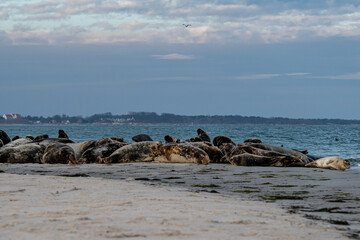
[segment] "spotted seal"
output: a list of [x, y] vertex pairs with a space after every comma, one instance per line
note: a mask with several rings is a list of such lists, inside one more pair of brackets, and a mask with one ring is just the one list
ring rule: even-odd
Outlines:
[[155, 162], [178, 163], [189, 163], [202, 164], [206, 164], [210, 163], [210, 159], [206, 152], [201, 149], [186, 143], [174, 144], [176, 143], [166, 144], [162, 145], [162, 144], [152, 147], [152, 153]]
[[0, 162], [3, 163], [39, 163], [41, 162], [41, 158], [44, 152], [45, 147], [35, 143], [27, 143], [9, 146], [6, 145], [0, 149]]
[[109, 156], [104, 158], [100, 158], [100, 162], [109, 164], [110, 163], [117, 163], [140, 162], [146, 162], [153, 161], [152, 148], [158, 148], [156, 147], [162, 144], [159, 142], [148, 141], [144, 141], [142, 142], [138, 142], [129, 144], [120, 148], [115, 151]]
[[201, 149], [207, 153], [210, 159], [210, 162], [213, 163], [229, 163], [228, 161], [224, 161], [223, 156], [224, 156], [221, 150], [218, 148], [214, 146], [209, 142], [190, 142], [192, 143], [187, 143], [189, 144], [196, 147]]
[[124, 142], [120, 142], [111, 138], [105, 138], [98, 140], [83, 144], [81, 148], [83, 152], [79, 161], [83, 163], [101, 163], [101, 158], [105, 158], [110, 156], [113, 152], [122, 147], [129, 144], [129, 143]]
[[8, 143], [9, 144], [4, 145], [4, 147], [14, 147], [19, 146], [25, 144], [31, 143], [34, 142], [30, 139], [26, 137], [27, 138], [20, 138]]
[[41, 159], [42, 164], [67, 164], [72, 163], [70, 164], [75, 164], [79, 163], [76, 160], [76, 155], [73, 149], [69, 146], [63, 143], [61, 143], [55, 142], [57, 143], [52, 143], [47, 146], [45, 150], [44, 154]]
[[321, 158], [305, 165], [307, 167], [314, 167], [328, 169], [337, 170], [341, 170], [343, 171], [347, 169], [350, 169], [350, 161], [342, 159], [342, 158], [334, 156], [329, 157]]

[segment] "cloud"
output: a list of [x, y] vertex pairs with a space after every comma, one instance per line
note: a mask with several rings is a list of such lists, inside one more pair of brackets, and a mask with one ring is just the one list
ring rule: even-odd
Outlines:
[[257, 74], [249, 75], [237, 76], [233, 78], [236, 80], [257, 80], [270, 79], [280, 77], [292, 77], [301, 76], [310, 75], [310, 73], [278, 73], [276, 74]]
[[309, 75], [312, 73], [287, 73], [284, 75], [291, 76], [302, 76]]
[[195, 58], [191, 55], [186, 55], [175, 53], [171, 54], [161, 55], [151, 55], [154, 57], [158, 59], [171, 60], [184, 60], [191, 59]]
[[[333, 37], [360, 37], [360, 2], [353, 0], [345, 1], [281, 1], [271, 0], [267, 1], [259, 0], [256, 5], [245, 0], [228, 2], [212, 0], [207, 1], [175, 0], [149, 0], [145, 1], [135, 0], [80, 0], [76, 1], [68, 0], [60, 0], [16, 1], [4, 0], [0, 5], [0, 19], [5, 21], [6, 28], [2, 28], [15, 43], [21, 43], [20, 39], [16, 39], [18, 33], [12, 31], [11, 27], [25, 22], [33, 28], [26, 33], [33, 39], [39, 38], [40, 42], [64, 43], [61, 34], [54, 34], [61, 39], [43, 39], [53, 35], [53, 29], [64, 25], [70, 25], [74, 28], [83, 28], [88, 32], [87, 37], [95, 36], [95, 40], [90, 40], [76, 34], [73, 41], [66, 41], [80, 43], [99, 42], [105, 43], [124, 42], [153, 42], [191, 44], [222, 42], [220, 43], [275, 43], [299, 41], [308, 41], [312, 39], [321, 39]], [[192, 28], [184, 29], [181, 23], [190, 23]], [[118, 31], [122, 33], [114, 33]]]
[[236, 80], [255, 80], [268, 79], [276, 77], [281, 76], [281, 74], [256, 74], [252, 75], [248, 75], [240, 76], [235, 77]]
[[327, 79], [342, 80], [360, 80], [360, 72], [355, 73], [340, 75], [324, 76], [315, 76], [311, 78], [323, 79]]

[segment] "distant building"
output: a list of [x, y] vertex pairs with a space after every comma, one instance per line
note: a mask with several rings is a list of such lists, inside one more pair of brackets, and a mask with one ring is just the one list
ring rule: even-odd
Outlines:
[[3, 118], [6, 120], [10, 120], [19, 119], [23, 117], [19, 114], [3, 114]]

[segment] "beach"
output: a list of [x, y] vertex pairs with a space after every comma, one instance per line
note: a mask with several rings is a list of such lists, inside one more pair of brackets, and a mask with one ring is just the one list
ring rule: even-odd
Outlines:
[[81, 165], [0, 164], [0, 199], [2, 203], [0, 217], [0, 239], [189, 239], [358, 239], [360, 229], [358, 205], [360, 200], [359, 173], [348, 171], [343, 172], [319, 169], [295, 168], [238, 167], [228, 165], [156, 164], [147, 163], [100, 165], [95, 164]]

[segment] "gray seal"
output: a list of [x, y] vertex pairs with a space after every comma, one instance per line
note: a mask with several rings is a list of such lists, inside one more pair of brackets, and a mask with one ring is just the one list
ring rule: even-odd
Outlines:
[[171, 143], [169, 144], [163, 144], [165, 145], [160, 144], [152, 147], [152, 153], [155, 162], [178, 163], [189, 163], [202, 164], [206, 164], [210, 163], [210, 159], [206, 152], [201, 149], [191, 145], [192, 144], [185, 143], [177, 144]]
[[343, 171], [347, 169], [350, 169], [350, 161], [343, 159], [342, 158], [333, 156], [334, 157], [329, 157], [321, 158], [306, 165], [304, 166], [309, 167], [314, 167], [327, 169], [336, 170], [341, 170]]
[[39, 163], [41, 162], [41, 158], [44, 152], [45, 147], [35, 143], [27, 143], [23, 144], [10, 146], [5, 146], [0, 149], [0, 162], [3, 163]]
[[297, 164], [297, 162], [301, 162], [301, 158], [299, 157], [297, 158], [289, 156], [276, 156], [272, 157], [256, 155], [254, 154], [245, 153], [233, 156], [229, 160], [231, 164], [238, 166], [265, 166], [282, 167], [286, 167], [292, 164]]
[[132, 138], [133, 141], [137, 142], [152, 141], [153, 141], [151, 137], [148, 135], [144, 134], [140, 134], [138, 135], [137, 135], [133, 137]]
[[100, 158], [100, 162], [108, 164], [113, 163], [119, 163], [140, 162], [146, 162], [153, 161], [152, 147], [153, 148], [157, 148], [158, 145], [161, 145], [161, 142], [145, 141], [143, 142], [132, 143], [122, 147], [113, 152], [110, 156], [104, 158]]
[[0, 141], [1, 139], [4, 145], [5, 145], [10, 142], [12, 141], [10, 139], [6, 132], [0, 129]]
[[234, 145], [236, 144], [230, 139], [230, 138], [226, 136], [220, 135], [221, 136], [216, 136], [213, 140], [213, 145], [217, 147], [221, 147], [222, 145], [226, 143], [230, 143]]
[[198, 130], [197, 128], [197, 132], [198, 136], [201, 140], [202, 141], [207, 142], [211, 142], [211, 140], [208, 134], [203, 130], [199, 128]]
[[50, 143], [46, 148], [44, 154], [41, 159], [42, 164], [69, 164], [69, 163], [73, 164], [77, 164], [75, 151], [69, 146], [65, 144], [61, 143]]

